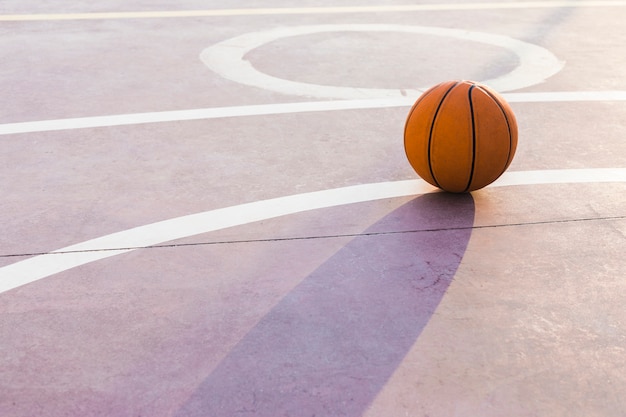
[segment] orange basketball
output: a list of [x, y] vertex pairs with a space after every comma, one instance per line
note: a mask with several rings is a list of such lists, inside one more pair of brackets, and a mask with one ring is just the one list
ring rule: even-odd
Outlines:
[[410, 163], [419, 176], [429, 183], [444, 190], [457, 193], [473, 191], [486, 186], [501, 176], [511, 163], [517, 146], [517, 123], [513, 112], [508, 103], [494, 91], [483, 85], [469, 81], [448, 81], [434, 86], [422, 94], [413, 106], [407, 118], [404, 134], [404, 144], [407, 157]]

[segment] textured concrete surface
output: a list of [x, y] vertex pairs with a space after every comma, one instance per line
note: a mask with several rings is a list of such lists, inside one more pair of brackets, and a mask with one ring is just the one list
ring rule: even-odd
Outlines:
[[[47, 416], [464, 416], [624, 416], [626, 412], [626, 260], [626, 181], [577, 181], [562, 183], [493, 186], [465, 195], [429, 192], [312, 210], [182, 237], [150, 248], [105, 247], [108, 257], [54, 273], [25, 268], [25, 275], [40, 273], [41, 279], [0, 293], [0, 415], [4, 417]], [[256, 105], [335, 101], [282, 93], [233, 82], [210, 71], [199, 57], [207, 47], [246, 33], [306, 25], [389, 24], [459, 29], [503, 36], [544, 47], [564, 65], [544, 82], [506, 93], [523, 93], [512, 105], [520, 126], [518, 151], [508, 171], [527, 175], [537, 171], [576, 170], [591, 176], [605, 168], [619, 177], [626, 167], [626, 76], [622, 68], [626, 54], [626, 3], [546, 6], [467, 8], [474, 2], [427, 2], [440, 10], [390, 11], [403, 2], [353, 2], [341, 6], [385, 6], [387, 10], [355, 10], [338, 13], [301, 9], [336, 5], [317, 1], [229, 2], [227, 7], [240, 12], [211, 16], [76, 16], [71, 13], [225, 9], [216, 2], [43, 2], [6, 0], [0, 12], [0, 130], [23, 122]], [[274, 198], [356, 185], [417, 179], [401, 148], [407, 105], [381, 106], [372, 108], [265, 114], [78, 128], [76, 119], [58, 131], [26, 125], [24, 133], [0, 134], [0, 276], [14, 280], [10, 267], [45, 257], [48, 266], [74, 255], [49, 252], [98, 237], [174, 218]], [[514, 52], [501, 47], [428, 34], [355, 31], [285, 37], [255, 48], [244, 57], [259, 71], [286, 80], [322, 85], [405, 90], [456, 78], [483, 80], [509, 73], [519, 64]], [[245, 9], [290, 8], [290, 14], [241, 12]], [[550, 93], [553, 100], [529, 100], [527, 93]], [[580, 92], [599, 92], [600, 100], [584, 100]]]

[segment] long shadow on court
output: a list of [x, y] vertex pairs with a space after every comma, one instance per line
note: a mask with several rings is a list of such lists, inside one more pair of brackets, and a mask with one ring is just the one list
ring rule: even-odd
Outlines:
[[353, 240], [305, 279], [274, 308], [242, 339], [177, 412], [176, 416], [231, 416], [242, 415], [267, 416], [360, 416], [387, 382], [427, 324], [450, 284], [461, 261], [469, 240], [474, 219], [474, 202], [470, 194], [458, 195], [435, 193], [418, 197], [386, 216]]

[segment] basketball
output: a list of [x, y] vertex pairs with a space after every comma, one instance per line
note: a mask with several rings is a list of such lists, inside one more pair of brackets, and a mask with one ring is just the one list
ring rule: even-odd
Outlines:
[[406, 121], [404, 133], [404, 144], [406, 155], [411, 165], [418, 175], [429, 183], [443, 190], [456, 193], [470, 192], [487, 186], [503, 174], [510, 164], [516, 151], [518, 132], [516, 118], [509, 104], [496, 92], [484, 85], [469, 81], [447, 81], [430, 88], [421, 95], [410, 110]]

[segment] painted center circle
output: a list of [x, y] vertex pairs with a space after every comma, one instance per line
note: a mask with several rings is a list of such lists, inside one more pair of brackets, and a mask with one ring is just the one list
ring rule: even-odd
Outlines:
[[[370, 88], [363, 86], [348, 86], [324, 85], [319, 83], [295, 81], [270, 75], [254, 67], [248, 58], [262, 59], [264, 50], [271, 50], [271, 43], [275, 43], [273, 52], [280, 54], [279, 39], [283, 45], [293, 45], [289, 38], [306, 35], [311, 38], [333, 43], [333, 37], [353, 35], [353, 45], [355, 33], [368, 33], [363, 38], [363, 44], [372, 39], [372, 34], [389, 33], [396, 35], [416, 34], [423, 35], [424, 41], [432, 43], [438, 38], [446, 38], [462, 42], [462, 47], [471, 46], [471, 42], [480, 44], [473, 49], [477, 58], [477, 65], [490, 70], [484, 73], [492, 74], [503, 67], [510, 70], [508, 73], [479, 81], [499, 91], [509, 91], [530, 86], [542, 82], [559, 71], [563, 65], [551, 52], [539, 46], [501, 35], [446, 28], [384, 24], [346, 24], [342, 25], [325, 25], [282, 27], [266, 31], [248, 33], [221, 42], [203, 50], [200, 57], [207, 67], [223, 77], [239, 83], [285, 94], [322, 98], [334, 98], [353, 99], [416, 96], [431, 86], [434, 80], [425, 80], [418, 76], [408, 88]], [[359, 57], [364, 70], [407, 73], [394, 68], [394, 62], [383, 63], [377, 62], [368, 67], [368, 61], [376, 59], [375, 53]], [[517, 66], [496, 61], [489, 61], [481, 51], [499, 49], [503, 47], [509, 56], [514, 55]], [[335, 70], [340, 75], [333, 78], [332, 64], [325, 64], [319, 72], [336, 82], [346, 78], [353, 79], [349, 75], [341, 74], [340, 67]], [[414, 64], [436, 68], [450, 64], [446, 62], [436, 62], [426, 57], [415, 57]], [[270, 65], [293, 68], [296, 72], [300, 64], [286, 59], [285, 62], [270, 62]], [[284, 56], [290, 58], [307, 55], [307, 51], [284, 50]], [[456, 78], [470, 78], [475, 71], [468, 73]], [[454, 58], [444, 54], [446, 61]], [[390, 43], [389, 48], [397, 47]], [[366, 50], [359, 46], [358, 51]], [[299, 42], [300, 47], [307, 44]], [[267, 63], [261, 67], [269, 68]], [[467, 47], [463, 52], [467, 54]]]

